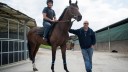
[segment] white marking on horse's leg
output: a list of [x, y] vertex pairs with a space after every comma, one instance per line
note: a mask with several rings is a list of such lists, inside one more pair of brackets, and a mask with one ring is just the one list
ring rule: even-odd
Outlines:
[[36, 68], [36, 66], [34, 62], [33, 64], [33, 68]]

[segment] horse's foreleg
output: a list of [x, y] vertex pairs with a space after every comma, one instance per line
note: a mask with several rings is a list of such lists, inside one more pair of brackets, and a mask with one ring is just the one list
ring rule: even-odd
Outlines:
[[54, 65], [56, 57], [56, 49], [57, 47], [56, 46], [52, 46], [52, 61], [51, 68], [52, 72], [54, 72]]
[[66, 72], [69, 72], [67, 68], [66, 57], [66, 45], [62, 46], [61, 47], [62, 56], [64, 68]]

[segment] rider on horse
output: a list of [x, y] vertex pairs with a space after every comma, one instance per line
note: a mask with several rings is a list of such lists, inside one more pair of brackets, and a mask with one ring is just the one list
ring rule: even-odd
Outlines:
[[43, 16], [43, 23], [44, 29], [44, 33], [43, 37], [44, 35], [43, 40], [47, 41], [48, 37], [48, 34], [50, 30], [53, 23], [57, 21], [56, 19], [56, 15], [54, 10], [52, 9], [53, 3], [53, 1], [51, 0], [47, 0], [47, 7], [44, 8], [42, 12]]

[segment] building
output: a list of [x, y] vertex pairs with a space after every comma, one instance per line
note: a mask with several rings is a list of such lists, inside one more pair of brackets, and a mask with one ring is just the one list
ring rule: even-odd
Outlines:
[[[103, 28], [96, 31], [95, 30], [96, 36], [96, 41], [95, 50], [100, 51], [107, 51], [111, 52], [113, 51], [122, 52], [126, 52], [127, 54], [128, 50], [128, 18], [125, 19], [120, 21], [108, 26]], [[77, 36], [70, 36], [70, 38], [75, 45], [74, 48], [75, 50], [79, 49], [78, 50], [80, 49], [79, 42]]]
[[99, 51], [107, 51], [112, 52], [114, 50], [118, 52], [128, 52], [128, 18], [127, 18], [123, 20], [108, 26], [96, 31], [96, 41], [97, 39], [96, 48], [95, 49]]
[[11, 63], [20, 62], [18, 61], [26, 60], [28, 58], [28, 54], [27, 45], [26, 34], [29, 30], [31, 28], [36, 26], [36, 24], [35, 20], [24, 14], [19, 11], [12, 8], [6, 4], [0, 2], [0, 67], [3, 66], [7, 65]]

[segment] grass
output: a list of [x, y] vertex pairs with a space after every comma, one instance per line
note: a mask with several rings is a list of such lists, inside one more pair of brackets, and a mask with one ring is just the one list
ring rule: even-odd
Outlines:
[[40, 47], [40, 48], [51, 49], [51, 46], [41, 44]]

